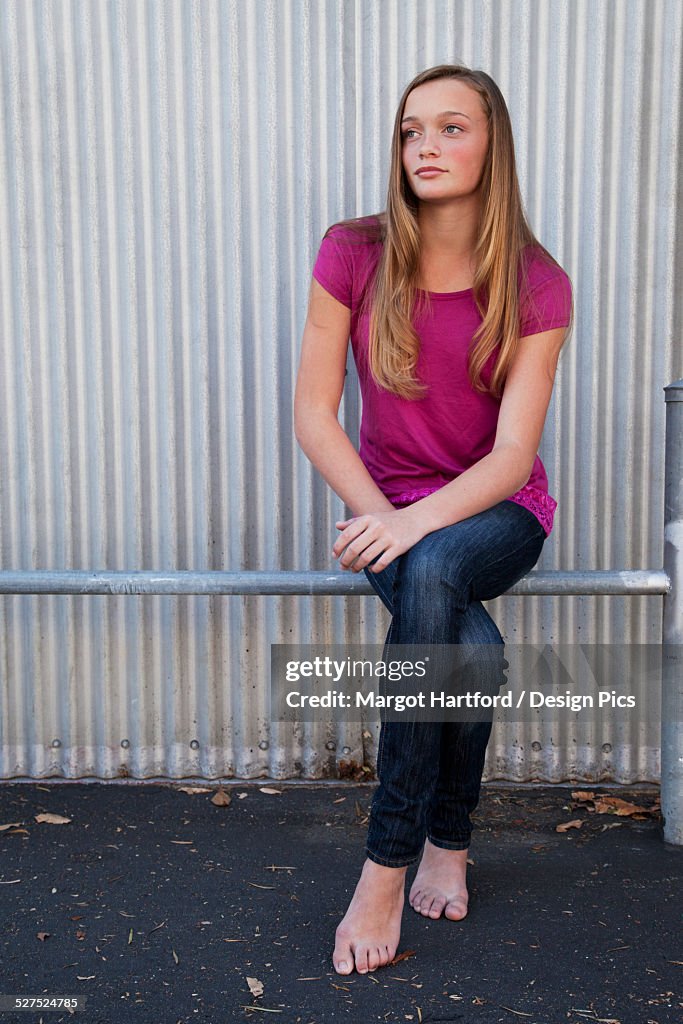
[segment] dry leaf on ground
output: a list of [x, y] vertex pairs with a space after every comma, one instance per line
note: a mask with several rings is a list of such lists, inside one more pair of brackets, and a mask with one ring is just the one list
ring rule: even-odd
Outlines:
[[36, 822], [40, 823], [63, 824], [70, 823], [72, 819], [51, 813], [42, 813], [34, 816]]
[[212, 804], [219, 806], [229, 806], [231, 802], [231, 795], [220, 786], [211, 799]]
[[562, 833], [567, 832], [571, 828], [579, 828], [583, 825], [583, 820], [575, 819], [570, 821], [557, 825], [555, 831]]

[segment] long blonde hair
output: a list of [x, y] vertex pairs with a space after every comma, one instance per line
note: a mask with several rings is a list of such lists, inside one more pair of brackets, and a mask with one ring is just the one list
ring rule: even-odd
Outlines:
[[[345, 227], [382, 241], [382, 253], [363, 305], [369, 313], [369, 364], [373, 378], [380, 387], [409, 400], [424, 396], [425, 386], [415, 375], [420, 343], [412, 321], [415, 312], [429, 306], [427, 292], [418, 293], [420, 234], [417, 216], [418, 200], [410, 187], [403, 168], [401, 123], [408, 95], [422, 83], [452, 77], [464, 81], [478, 93], [487, 119], [489, 140], [481, 182], [481, 214], [474, 254], [475, 272], [472, 294], [483, 320], [474, 335], [468, 358], [468, 377], [474, 390], [501, 396], [506, 376], [520, 338], [520, 292], [518, 275], [521, 267], [522, 296], [526, 289], [526, 266], [520, 257], [525, 246], [533, 245], [552, 265], [559, 266], [550, 253], [538, 242], [526, 219], [517, 176], [512, 128], [506, 103], [496, 83], [484, 71], [444, 63], [419, 73], [404, 90], [394, 121], [386, 211], [378, 216], [374, 225], [363, 224], [364, 218], [341, 222]], [[500, 346], [488, 388], [480, 376], [490, 354]], [[573, 324], [573, 307], [568, 333]]]

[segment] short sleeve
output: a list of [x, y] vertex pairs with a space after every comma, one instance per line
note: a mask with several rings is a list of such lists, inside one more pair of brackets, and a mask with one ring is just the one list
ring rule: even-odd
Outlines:
[[351, 310], [353, 303], [353, 270], [350, 254], [338, 240], [333, 232], [323, 237], [313, 269], [313, 277], [335, 298]]
[[522, 304], [520, 316], [520, 336], [526, 336], [569, 325], [571, 317], [572, 297], [572, 288], [570, 278], [560, 267], [553, 267], [551, 273], [546, 272], [544, 279], [538, 283], [534, 284]]

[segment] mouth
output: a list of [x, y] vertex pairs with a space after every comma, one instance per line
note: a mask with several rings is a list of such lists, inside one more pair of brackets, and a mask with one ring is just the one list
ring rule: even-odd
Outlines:
[[429, 166], [427, 167], [423, 167], [419, 169], [415, 172], [417, 176], [424, 175], [430, 175], [440, 173], [445, 173], [444, 169], [434, 166]]

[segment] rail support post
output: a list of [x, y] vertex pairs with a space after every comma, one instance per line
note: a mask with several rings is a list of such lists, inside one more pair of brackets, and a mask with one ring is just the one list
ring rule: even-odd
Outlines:
[[670, 591], [664, 596], [662, 635], [662, 711], [661, 734], [661, 806], [664, 823], [664, 842], [683, 846], [683, 378], [665, 387], [666, 417], [664, 523], [663, 567], [670, 580]]

